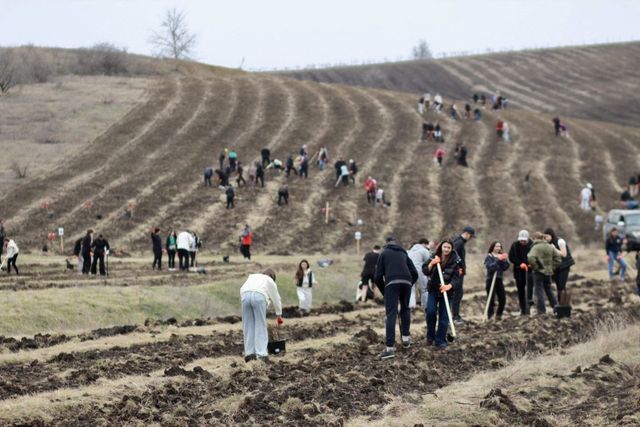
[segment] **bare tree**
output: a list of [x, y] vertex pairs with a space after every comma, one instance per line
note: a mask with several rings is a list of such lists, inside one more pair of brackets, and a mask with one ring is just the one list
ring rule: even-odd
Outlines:
[[14, 55], [12, 51], [8, 49], [2, 49], [0, 52], [0, 93], [6, 93], [13, 87], [17, 84], [17, 80], [15, 60]]
[[188, 28], [185, 13], [174, 8], [166, 11], [166, 15], [161, 25], [161, 30], [157, 32], [154, 31], [150, 39], [151, 44], [153, 45], [157, 55], [163, 57], [170, 57], [176, 59], [188, 59], [192, 53], [196, 42], [196, 35], [191, 33]]
[[423, 59], [431, 59], [433, 56], [428, 43], [422, 38], [413, 49], [413, 58], [418, 60]]

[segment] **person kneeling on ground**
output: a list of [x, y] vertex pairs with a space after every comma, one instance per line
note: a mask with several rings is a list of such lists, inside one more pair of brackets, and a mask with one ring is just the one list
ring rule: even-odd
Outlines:
[[[486, 289], [487, 295], [490, 299], [488, 311], [488, 317], [490, 320], [494, 313], [494, 302], [496, 294], [498, 298], [498, 305], [496, 313], [496, 320], [501, 320], [506, 301], [505, 291], [503, 281], [503, 272], [509, 269], [509, 262], [507, 259], [508, 255], [503, 253], [502, 244], [497, 241], [491, 243], [484, 262], [487, 272]], [[493, 291], [489, 297], [493, 282]], [[495, 275], [495, 284], [494, 282]]]
[[250, 274], [240, 290], [242, 309], [242, 320], [245, 361], [248, 362], [257, 358], [263, 361], [268, 361], [268, 332], [266, 320], [267, 307], [273, 302], [276, 315], [276, 322], [278, 326], [284, 323], [282, 316], [282, 305], [276, 282], [276, 275], [273, 270], [268, 269], [258, 274]]
[[409, 307], [410, 297], [412, 286], [418, 279], [418, 274], [413, 263], [406, 252], [393, 236], [389, 236], [383, 251], [380, 255], [377, 262], [374, 282], [380, 289], [384, 296], [386, 316], [386, 349], [378, 355], [383, 360], [395, 357], [395, 327], [398, 314], [398, 305], [400, 302], [400, 309], [402, 344], [406, 349], [411, 346], [410, 328], [411, 313]]
[[[452, 288], [460, 286], [461, 280], [460, 272], [462, 264], [461, 260], [454, 250], [452, 240], [446, 239], [439, 244], [433, 259], [422, 267], [424, 274], [428, 276], [427, 294], [427, 303], [425, 308], [425, 312], [427, 324], [426, 342], [427, 346], [434, 345], [439, 349], [443, 349], [448, 346], [446, 336], [449, 324], [449, 320], [444, 299], [444, 292], [450, 300], [453, 293]], [[444, 282], [442, 284], [438, 270], [438, 264], [440, 264], [442, 270]]]

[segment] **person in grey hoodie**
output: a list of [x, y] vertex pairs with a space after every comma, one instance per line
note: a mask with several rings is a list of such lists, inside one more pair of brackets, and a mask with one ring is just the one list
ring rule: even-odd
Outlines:
[[374, 281], [384, 295], [386, 318], [386, 349], [378, 355], [380, 359], [387, 359], [395, 357], [394, 347], [395, 343], [395, 327], [398, 314], [398, 305], [400, 302], [401, 331], [403, 347], [407, 348], [411, 346], [410, 327], [410, 317], [409, 300], [412, 286], [418, 278], [418, 274], [413, 263], [409, 258], [407, 253], [393, 236], [389, 236], [386, 244], [377, 262]]
[[422, 307], [426, 307], [426, 295], [427, 279], [422, 270], [422, 266], [430, 260], [431, 255], [429, 249], [429, 239], [423, 238], [414, 244], [408, 252], [409, 257], [413, 263], [418, 273], [418, 280], [412, 287], [409, 308], [413, 308], [416, 307], [416, 286], [421, 294], [421, 303]]

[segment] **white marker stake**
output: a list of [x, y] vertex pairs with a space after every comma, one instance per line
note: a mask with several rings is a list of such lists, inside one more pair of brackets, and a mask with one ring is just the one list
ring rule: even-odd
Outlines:
[[497, 275], [497, 269], [494, 273], [491, 284], [490, 289], [485, 308], [484, 315], [484, 322], [488, 321], [488, 315], [489, 307], [492, 296]]
[[[444, 299], [450, 326], [451, 327], [452, 335], [455, 339], [456, 335], [455, 326], [453, 320], [449, 303], [448, 297], [446, 292], [443, 292]], [[437, 265], [440, 281], [440, 285], [445, 285], [442, 271], [440, 264], [439, 262]]]

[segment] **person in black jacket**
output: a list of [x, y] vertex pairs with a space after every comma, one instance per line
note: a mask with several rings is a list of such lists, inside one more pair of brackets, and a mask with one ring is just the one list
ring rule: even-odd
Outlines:
[[465, 246], [468, 241], [475, 236], [475, 230], [469, 226], [465, 226], [461, 234], [455, 237], [452, 242], [453, 249], [461, 260], [460, 266], [461, 268], [460, 279], [454, 287], [451, 306], [453, 321], [457, 324], [461, 324], [465, 322], [460, 315], [460, 306], [464, 291], [463, 292], [464, 275], [466, 272], [466, 265], [465, 261], [466, 257], [466, 253]]
[[232, 186], [230, 185], [229, 185], [226, 190], [226, 209], [234, 208], [234, 204], [235, 192]]
[[[3, 224], [3, 220], [1, 218], [0, 221], [0, 242], [4, 242], [4, 239], [7, 237], [5, 229]], [[3, 244], [0, 244], [0, 263], [2, 260], [3, 248]]]
[[289, 193], [288, 186], [285, 184], [278, 189], [278, 206], [281, 206], [283, 200], [286, 205], [288, 205]]
[[374, 282], [376, 267], [380, 255], [381, 249], [380, 245], [375, 245], [372, 251], [366, 254], [363, 259], [364, 263], [361, 275], [361, 280], [358, 288], [360, 289], [361, 293], [359, 300], [365, 302], [373, 292], [372, 286]]
[[559, 299], [561, 292], [564, 293], [569, 275], [571, 266], [576, 263], [572, 257], [570, 248], [564, 239], [558, 237], [552, 228], [548, 228], [543, 232], [550, 237], [550, 243], [556, 248], [562, 257], [562, 260], [560, 264], [554, 271], [552, 278], [556, 284]]
[[[427, 345], [435, 345], [439, 349], [443, 349], [448, 346], [446, 336], [449, 324], [449, 320], [443, 294], [447, 292], [447, 296], [450, 300], [455, 288], [461, 285], [462, 277], [460, 273], [463, 263], [461, 259], [453, 249], [453, 242], [448, 239], [444, 239], [439, 245], [436, 250], [435, 255], [430, 261], [422, 266], [423, 273], [429, 277], [427, 288], [427, 304], [425, 309], [427, 320], [427, 328], [426, 341]], [[442, 284], [437, 266], [439, 263], [441, 267], [444, 281]]]
[[104, 258], [106, 254], [107, 255], [110, 248], [108, 241], [100, 234], [97, 239], [95, 239], [91, 245], [94, 254], [93, 261], [91, 268], [91, 274], [96, 276], [98, 261], [99, 263], [99, 269], [101, 277], [106, 275]]
[[513, 265], [513, 272], [518, 294], [518, 295], [521, 316], [529, 315], [530, 307], [533, 302], [533, 280], [528, 262], [528, 255], [533, 243], [529, 236], [528, 230], [520, 230], [517, 241], [513, 242], [509, 251], [509, 260]]
[[255, 182], [256, 186], [259, 180], [261, 184], [261, 187], [264, 187], [264, 169], [261, 163], [260, 162], [256, 162], [255, 167], [256, 165], [256, 175]]
[[264, 147], [261, 151], [262, 164], [263, 168], [266, 168], [269, 163], [271, 162], [270, 157], [270, 153], [271, 155], [269, 148]]
[[400, 308], [402, 344], [406, 349], [411, 345], [410, 328], [411, 313], [409, 307], [409, 303], [412, 286], [418, 279], [418, 274], [415, 267], [406, 252], [393, 236], [389, 236], [384, 249], [377, 261], [374, 281], [381, 290], [384, 296], [386, 316], [386, 349], [378, 355], [380, 359], [387, 359], [395, 357], [394, 347], [395, 343], [395, 328], [398, 309], [398, 303], [400, 303]]
[[503, 280], [503, 272], [509, 269], [509, 262], [507, 259], [507, 254], [503, 253], [502, 244], [497, 241], [493, 241], [490, 246], [484, 264], [487, 271], [486, 290], [488, 298], [492, 283], [494, 288], [490, 298], [488, 310], [488, 317], [490, 320], [494, 313], [494, 301], [497, 294], [498, 308], [495, 312], [497, 320], [501, 320], [506, 302], [505, 290]]
[[152, 247], [154, 258], [152, 266], [152, 269], [158, 268], [158, 270], [161, 270], [162, 256], [162, 241], [159, 233], [161, 229], [155, 228], [151, 234]]
[[82, 274], [89, 274], [91, 266], [91, 258], [92, 238], [93, 230], [89, 229], [86, 234], [82, 240], [81, 247], [81, 252], [83, 260]]

